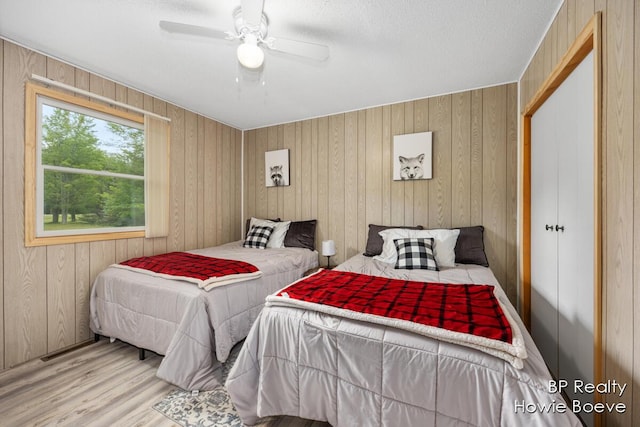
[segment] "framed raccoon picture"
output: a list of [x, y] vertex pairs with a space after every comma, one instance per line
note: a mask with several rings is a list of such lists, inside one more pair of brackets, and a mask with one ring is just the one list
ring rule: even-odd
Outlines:
[[280, 149], [282, 150], [269, 151], [265, 152], [265, 183], [266, 187], [273, 187], [288, 186], [290, 185], [289, 174], [289, 149]]
[[393, 139], [393, 180], [415, 180], [432, 179], [432, 132], [422, 132], [413, 134], [399, 135], [395, 135]]

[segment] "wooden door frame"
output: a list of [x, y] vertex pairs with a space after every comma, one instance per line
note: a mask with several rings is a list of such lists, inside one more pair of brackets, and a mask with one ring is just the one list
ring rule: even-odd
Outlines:
[[[522, 112], [520, 151], [521, 210], [519, 220], [521, 236], [520, 255], [521, 264], [520, 273], [521, 290], [520, 295], [520, 314], [528, 330], [531, 326], [531, 119], [534, 114], [590, 52], [594, 52], [594, 226], [594, 252], [593, 256], [594, 282], [594, 382], [599, 383], [603, 377], [602, 368], [602, 210], [601, 196], [603, 171], [601, 159], [602, 155], [602, 56], [601, 15], [599, 11], [591, 18], [553, 70], [545, 80]], [[598, 427], [602, 421], [600, 414], [595, 414], [595, 423]], [[595, 401], [601, 401], [601, 395], [595, 394]]]

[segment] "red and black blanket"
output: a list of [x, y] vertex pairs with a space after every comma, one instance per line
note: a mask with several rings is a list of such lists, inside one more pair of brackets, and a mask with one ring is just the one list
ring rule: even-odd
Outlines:
[[163, 254], [133, 258], [113, 266], [164, 278], [181, 280], [195, 283], [201, 288], [208, 290], [217, 286], [260, 277], [262, 273], [253, 265], [244, 261], [211, 257], [185, 252], [171, 252]]
[[475, 348], [505, 359], [518, 368], [522, 368], [522, 359], [526, 358], [526, 352], [520, 331], [494, 294], [494, 287], [489, 285], [465, 284], [450, 284], [412, 281], [330, 270], [320, 271], [297, 281], [267, 298], [268, 305], [279, 305], [300, 307], [343, 317], [391, 326], [450, 342]]

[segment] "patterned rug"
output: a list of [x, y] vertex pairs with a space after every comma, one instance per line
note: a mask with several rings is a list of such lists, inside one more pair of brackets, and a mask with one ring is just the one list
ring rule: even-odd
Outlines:
[[[196, 426], [200, 427], [209, 426], [220, 426], [239, 427], [243, 426], [226, 390], [222, 384], [213, 390], [200, 392], [195, 396], [190, 392], [179, 389], [174, 390], [159, 402], [153, 405], [153, 409], [158, 411], [168, 418], [184, 427]], [[233, 349], [227, 361], [222, 368], [223, 384], [226, 379], [229, 371], [237, 357], [241, 344], [237, 344]]]

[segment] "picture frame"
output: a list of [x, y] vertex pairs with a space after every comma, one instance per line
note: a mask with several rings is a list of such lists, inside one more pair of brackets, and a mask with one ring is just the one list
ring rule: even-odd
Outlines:
[[432, 132], [421, 132], [412, 134], [398, 135], [393, 136], [393, 181], [399, 181], [424, 180], [432, 179]]
[[290, 185], [289, 166], [289, 149], [282, 149], [280, 150], [269, 151], [265, 152], [265, 187], [281, 187]]

